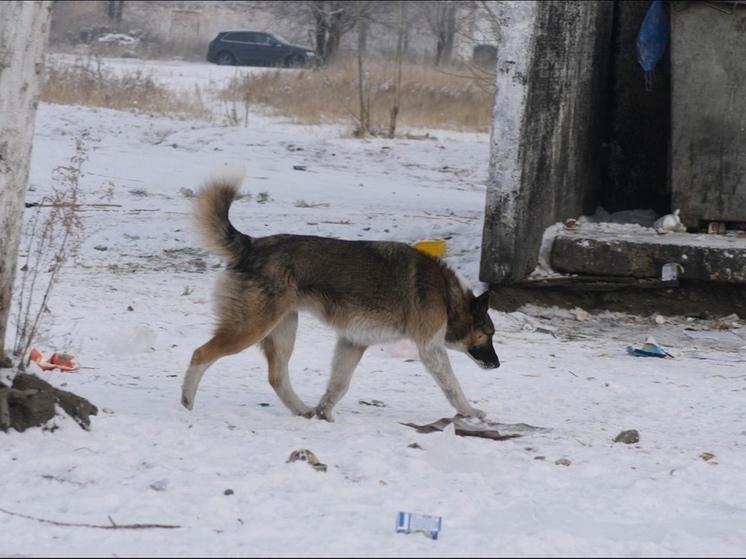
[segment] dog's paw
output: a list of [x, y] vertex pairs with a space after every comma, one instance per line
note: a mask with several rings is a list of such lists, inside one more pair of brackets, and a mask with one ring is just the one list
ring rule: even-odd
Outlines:
[[308, 408], [295, 414], [308, 419], [313, 418], [316, 413], [316, 408]]
[[189, 410], [192, 410], [194, 402], [191, 400], [186, 396], [182, 395], [181, 402], [182, 405]]
[[333, 422], [335, 421], [332, 414], [330, 409], [326, 409], [321, 407], [317, 407], [315, 412], [318, 419], [324, 420], [329, 422]]
[[478, 419], [483, 419], [487, 416], [485, 412], [477, 408], [472, 407], [465, 411], [458, 413], [461, 415], [468, 417], [474, 417]]

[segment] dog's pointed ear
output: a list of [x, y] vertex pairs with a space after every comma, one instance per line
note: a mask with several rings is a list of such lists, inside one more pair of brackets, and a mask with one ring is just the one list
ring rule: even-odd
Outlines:
[[482, 316], [488, 313], [489, 307], [489, 291], [486, 291], [472, 300], [471, 309], [475, 316]]

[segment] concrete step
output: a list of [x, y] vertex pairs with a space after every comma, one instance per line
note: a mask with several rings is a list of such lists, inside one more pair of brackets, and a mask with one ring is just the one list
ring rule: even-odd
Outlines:
[[746, 284], [746, 236], [681, 233], [673, 232], [661, 234], [648, 227], [603, 223], [595, 224], [585, 223], [575, 228], [558, 232], [553, 241], [550, 256], [552, 269], [563, 273], [602, 276], [662, 279], [662, 271], [665, 264], [676, 264], [676, 279], [704, 281], [717, 283]]

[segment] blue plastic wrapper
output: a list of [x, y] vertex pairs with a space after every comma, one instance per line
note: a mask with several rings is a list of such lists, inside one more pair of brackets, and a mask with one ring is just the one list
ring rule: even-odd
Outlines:
[[664, 358], [667, 357], [673, 357], [670, 353], [666, 352], [655, 340], [652, 336], [648, 336], [642, 346], [638, 348], [631, 346], [627, 346], [628, 353], [635, 356]]

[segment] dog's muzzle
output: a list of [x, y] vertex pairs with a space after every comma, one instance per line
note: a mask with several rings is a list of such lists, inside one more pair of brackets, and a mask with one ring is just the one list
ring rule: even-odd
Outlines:
[[499, 367], [500, 365], [499, 359], [493, 347], [489, 346], [490, 347], [474, 347], [468, 351], [469, 355], [477, 362], [482, 369], [494, 369]]

